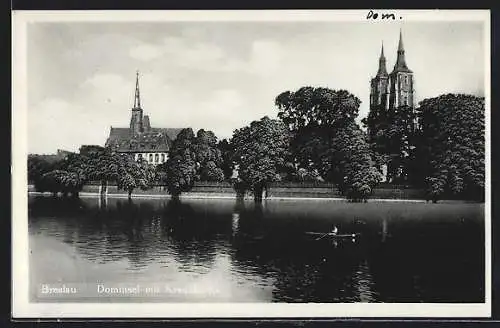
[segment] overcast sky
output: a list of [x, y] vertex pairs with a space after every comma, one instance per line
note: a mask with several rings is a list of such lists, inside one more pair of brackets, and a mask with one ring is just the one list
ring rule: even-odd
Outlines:
[[247, 22], [95, 23], [33, 23], [28, 28], [28, 152], [33, 153], [52, 153], [59, 149], [76, 150], [83, 144], [104, 144], [111, 127], [128, 127], [133, 103], [136, 70], [140, 71], [141, 104], [153, 127], [191, 127], [195, 130], [202, 128], [214, 131], [219, 138], [231, 137], [232, 131], [266, 115], [276, 118], [275, 97], [281, 92], [309, 85], [348, 90], [361, 99], [360, 118], [367, 116], [369, 101], [369, 80], [376, 73], [381, 44], [383, 40], [389, 72], [394, 66], [400, 27], [402, 27], [407, 64], [415, 73], [416, 101], [448, 92], [457, 92], [484, 95], [484, 45], [482, 24], [471, 22], [431, 22], [396, 24], [371, 24], [363, 22]]

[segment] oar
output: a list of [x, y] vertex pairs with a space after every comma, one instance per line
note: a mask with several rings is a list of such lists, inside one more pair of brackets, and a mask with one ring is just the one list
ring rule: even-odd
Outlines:
[[316, 239], [316, 241], [321, 239], [330, 233], [325, 233], [324, 235]]

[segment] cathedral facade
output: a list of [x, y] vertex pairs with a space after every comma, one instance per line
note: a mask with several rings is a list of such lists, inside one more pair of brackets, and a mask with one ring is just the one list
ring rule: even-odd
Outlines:
[[387, 110], [393, 110], [402, 106], [408, 106], [414, 109], [414, 80], [413, 71], [409, 69], [406, 63], [404, 46], [401, 31], [399, 41], [397, 52], [397, 59], [393, 69], [390, 75], [387, 71], [383, 45], [382, 44], [381, 53], [379, 59], [379, 66], [377, 74], [371, 81], [370, 105], [370, 109], [377, 107]]
[[149, 164], [156, 165], [166, 162], [168, 158], [168, 153], [173, 141], [182, 128], [157, 128], [151, 127], [149, 115], [145, 115], [141, 106], [139, 83], [139, 75], [137, 71], [136, 78], [136, 82], [134, 104], [131, 110], [131, 115], [129, 127], [111, 127], [109, 136], [105, 144], [106, 147], [117, 153], [125, 153], [133, 156], [135, 160], [145, 159]]

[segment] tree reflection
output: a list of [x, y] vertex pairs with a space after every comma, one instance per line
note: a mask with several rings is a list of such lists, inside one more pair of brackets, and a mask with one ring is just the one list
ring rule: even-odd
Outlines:
[[171, 243], [171, 253], [175, 260], [185, 266], [189, 270], [192, 265], [199, 267], [200, 266], [207, 268], [212, 266], [214, 262], [216, 254], [216, 243], [219, 221], [206, 216], [202, 213], [195, 211], [191, 205], [180, 200], [171, 199], [167, 204], [164, 210], [162, 217], [163, 230]]

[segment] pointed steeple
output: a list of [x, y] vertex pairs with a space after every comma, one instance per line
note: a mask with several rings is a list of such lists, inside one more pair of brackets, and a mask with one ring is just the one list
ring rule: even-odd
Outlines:
[[398, 43], [397, 58], [396, 63], [394, 67], [393, 73], [396, 72], [411, 72], [407, 66], [405, 59], [405, 52], [403, 42], [402, 31], [400, 28], [399, 45]]
[[384, 55], [384, 51], [383, 42], [382, 42], [380, 58], [379, 59], [379, 66], [377, 74], [377, 76], [384, 76], [388, 75], [386, 67], [386, 59]]
[[140, 99], [139, 81], [139, 73], [140, 72], [136, 71], [136, 84], [135, 93], [134, 104], [134, 108], [141, 108]]
[[400, 51], [404, 52], [404, 49], [402, 35], [402, 29], [400, 28], [399, 44], [398, 45], [398, 52]]

